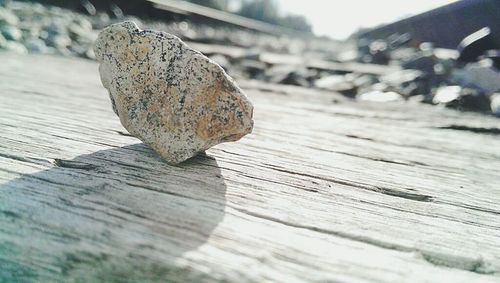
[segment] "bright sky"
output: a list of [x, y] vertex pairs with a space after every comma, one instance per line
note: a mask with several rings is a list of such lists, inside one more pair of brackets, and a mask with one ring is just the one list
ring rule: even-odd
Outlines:
[[336, 39], [344, 39], [361, 27], [370, 27], [400, 19], [406, 16], [417, 14], [458, 0], [278, 0], [279, 5], [282, 12], [303, 15], [309, 19], [313, 26], [315, 33], [319, 35], [326, 35]]

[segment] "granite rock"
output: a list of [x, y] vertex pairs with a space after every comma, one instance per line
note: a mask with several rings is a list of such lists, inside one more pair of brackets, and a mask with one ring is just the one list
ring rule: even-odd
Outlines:
[[96, 57], [100, 64], [99, 70], [104, 87], [108, 89], [114, 111], [119, 117], [122, 124], [130, 133], [150, 146], [171, 164], [177, 164], [219, 143], [238, 140], [252, 131], [253, 125], [252, 115], [254, 107], [242, 91], [220, 66], [200, 53], [190, 48], [178, 38], [168, 33], [145, 30], [140, 30], [134, 22], [124, 22], [109, 26], [100, 33], [96, 41], [94, 49]]

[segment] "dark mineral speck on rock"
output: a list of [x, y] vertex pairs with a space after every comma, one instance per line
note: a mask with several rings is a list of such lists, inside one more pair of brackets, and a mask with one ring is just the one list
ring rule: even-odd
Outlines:
[[254, 107], [242, 91], [224, 71], [221, 67], [200, 53], [190, 48], [177, 37], [167, 33], [139, 29], [135, 23], [129, 21], [109, 26], [99, 34], [94, 50], [96, 58], [100, 63], [99, 69], [103, 85], [109, 92], [114, 111], [118, 115], [123, 126], [133, 135], [152, 147], [169, 163], [177, 164], [219, 143], [238, 140], [252, 131], [253, 125], [252, 115]]

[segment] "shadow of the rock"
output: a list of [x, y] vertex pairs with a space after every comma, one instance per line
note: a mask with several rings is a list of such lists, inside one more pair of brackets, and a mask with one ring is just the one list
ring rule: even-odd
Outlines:
[[197, 275], [179, 271], [174, 264], [179, 257], [205, 243], [213, 230], [224, 217], [226, 187], [216, 160], [206, 155], [200, 155], [178, 166], [171, 166], [162, 161], [150, 148], [141, 144], [99, 151], [70, 160], [55, 160], [56, 167], [33, 174], [25, 175], [0, 186], [0, 235], [4, 234], [4, 241], [0, 241], [0, 282], [41, 282], [54, 280], [63, 282], [138, 282], [163, 281], [174, 278], [178, 281], [195, 280]]

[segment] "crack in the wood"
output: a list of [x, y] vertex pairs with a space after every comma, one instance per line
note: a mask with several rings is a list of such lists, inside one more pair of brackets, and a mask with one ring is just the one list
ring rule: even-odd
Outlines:
[[37, 131], [44, 134], [49, 135], [54, 137], [72, 141], [83, 143], [94, 144], [98, 145], [102, 145], [111, 147], [116, 148], [120, 146], [116, 145], [115, 145], [97, 141], [93, 140], [82, 140], [69, 137], [67, 137], [51, 133], [43, 131], [38, 129]]
[[484, 261], [482, 257], [472, 258], [464, 257], [424, 250], [400, 244], [393, 243], [360, 235], [356, 235], [340, 231], [330, 230], [314, 226], [294, 223], [270, 216], [254, 212], [233, 206], [227, 206], [241, 213], [254, 217], [284, 225], [290, 227], [307, 230], [324, 234], [330, 235], [349, 240], [363, 243], [381, 248], [402, 252], [415, 253], [422, 256], [425, 261], [436, 266], [440, 266], [482, 274], [494, 274], [498, 272], [488, 263]]
[[493, 135], [500, 135], [500, 128], [491, 128], [477, 127], [473, 127], [462, 125], [448, 125], [450, 126], [445, 126], [437, 127], [435, 128], [442, 129], [454, 130], [463, 131], [467, 131], [475, 133]]
[[[403, 148], [421, 149], [423, 150], [442, 153], [443, 152], [452, 154], [456, 154], [456, 152], [448, 151], [442, 148], [434, 148], [421, 145], [401, 143], [395, 142], [391, 142], [386, 140], [366, 138], [355, 135], [347, 135], [343, 133], [338, 133], [329, 131], [328, 134], [338, 136], [353, 138], [370, 141], [380, 144], [395, 146]], [[498, 159], [500, 157], [496, 155], [489, 153], [486, 155], [481, 152], [473, 152], [474, 156], [476, 157], [480, 156], [484, 158]], [[336, 153], [343, 153], [330, 150], [326, 150], [322, 148], [315, 147], [299, 144], [298, 146], [302, 147], [306, 147], [317, 150]], [[292, 136], [293, 133], [286, 131], [280, 131], [276, 129], [266, 129], [260, 128], [260, 131], [267, 131], [271, 133], [278, 131], [286, 134]], [[416, 164], [414, 165], [430, 166], [430, 165], [414, 161], [410, 161], [410, 165]], [[435, 167], [434, 171], [440, 169]], [[465, 154], [462, 150], [460, 154]], [[323, 135], [321, 138], [325, 138]], [[361, 158], [363, 156], [358, 156]]]
[[348, 156], [356, 157], [370, 160], [374, 161], [387, 163], [401, 165], [410, 166], [414, 166], [418, 165], [423, 166], [429, 166], [425, 164], [424, 163], [412, 161], [408, 162], [394, 160], [384, 159], [386, 158], [373, 157], [361, 155], [338, 151], [329, 151], [336, 153]]
[[[219, 168], [230, 171], [234, 172], [244, 177], [246, 177], [254, 180], [258, 180], [275, 184], [278, 184], [298, 189], [313, 192], [318, 194], [319, 190], [311, 189], [308, 188], [304, 186], [300, 186], [295, 184], [289, 183], [280, 182], [275, 180], [271, 180], [267, 178], [263, 178], [252, 175], [250, 175], [242, 171], [237, 170], [233, 168], [225, 167], [220, 166]], [[231, 163], [236, 164], [238, 164], [234, 162], [226, 161], [227, 163]], [[247, 186], [250, 184], [246, 184]]]
[[[393, 189], [369, 185], [353, 182], [346, 180], [335, 179], [312, 175], [303, 173], [295, 172], [285, 169], [280, 169], [276, 167], [271, 168], [269, 167], [268, 168], [288, 173], [294, 174], [311, 178], [316, 178], [335, 183], [349, 186], [380, 193], [387, 195], [418, 201], [427, 202], [431, 202], [450, 205], [452, 206], [465, 208], [482, 212], [496, 214], [500, 215], [500, 211], [493, 210], [464, 204], [459, 204], [443, 201], [442, 200], [436, 201], [434, 197], [428, 195], [418, 194], [400, 191]], [[265, 164], [269, 166], [270, 164]]]
[[1, 157], [14, 160], [24, 162], [32, 162], [26, 158], [19, 156], [18, 156], [7, 154], [0, 153], [0, 157]]
[[54, 165], [60, 167], [68, 168], [73, 169], [77, 169], [88, 170], [88, 171], [97, 169], [99, 167], [95, 165], [87, 163], [69, 160], [59, 159], [56, 158], [54, 161]]
[[498, 272], [489, 263], [484, 261], [483, 257], [471, 258], [458, 256], [447, 254], [428, 251], [420, 251], [422, 258], [426, 261], [436, 266], [440, 266], [457, 269], [468, 271], [480, 274], [492, 275]]
[[120, 135], [130, 137], [135, 137], [129, 133], [122, 131], [114, 131]]
[[347, 137], [357, 139], [365, 140], [369, 141], [373, 141], [375, 141], [373, 142], [377, 141], [371, 138], [363, 137], [355, 135], [350, 134], [346, 134], [348, 135], [344, 135]]
[[380, 193], [391, 196], [403, 198], [416, 201], [429, 202], [434, 200], [432, 196], [420, 194], [406, 192], [400, 191], [393, 189], [376, 186], [359, 183], [346, 180], [339, 179], [313, 175], [310, 174], [297, 172], [275, 166], [274, 165], [266, 164], [267, 168], [278, 171], [295, 175], [316, 179], [321, 179], [321, 180], [338, 184], [345, 185], [374, 192]]
[[39, 158], [27, 157], [23, 157], [10, 154], [0, 153], [0, 157], [1, 157], [14, 160], [28, 163], [41, 164], [45, 164], [49, 163], [49, 161], [45, 159]]
[[[423, 213], [418, 211], [412, 210], [405, 208], [400, 208], [385, 204], [362, 200], [356, 200], [362, 203], [379, 207], [386, 209], [392, 210], [405, 213], [409, 213], [425, 217], [431, 217], [433, 218], [437, 216], [427, 213]], [[466, 221], [455, 218], [445, 215], [440, 215], [439, 217], [446, 220], [459, 223], [473, 226], [478, 227], [490, 229], [500, 229], [500, 226], [496, 225], [487, 225], [483, 223], [479, 223], [472, 221]], [[435, 201], [434, 203], [450, 205], [454, 204], [439, 201]], [[487, 212], [489, 211], [479, 210], [483, 212]]]
[[[430, 202], [434, 201], [434, 197], [427, 195], [419, 194], [401, 191], [393, 189], [369, 185], [353, 182], [347, 180], [343, 180], [330, 178], [303, 173], [297, 172], [282, 168], [276, 166], [268, 163], [263, 163], [266, 168], [294, 175], [297, 175], [314, 179], [319, 179], [325, 181], [357, 188], [379, 193], [391, 196], [408, 199], [413, 201]], [[255, 176], [252, 176], [240, 171], [235, 170], [231, 168], [223, 168], [225, 169], [237, 172], [247, 177], [255, 179], [259, 179], [265, 181], [274, 182], [268, 179], [259, 178]], [[313, 192], [318, 192], [318, 190], [311, 190], [303, 186], [298, 186], [288, 183], [279, 183], [281, 184], [294, 187], [300, 189]], [[411, 188], [406, 190], [412, 190]]]
[[317, 150], [334, 153], [354, 157], [380, 162], [395, 164], [399, 165], [412, 166], [420, 165], [421, 166], [431, 166], [424, 163], [416, 161], [412, 161], [404, 162], [405, 161], [392, 160], [383, 158], [366, 156], [347, 152], [331, 150], [324, 149], [316, 147], [305, 145], [304, 146], [312, 149]]
[[383, 120], [384, 119], [389, 120], [406, 122], [407, 121], [415, 121], [415, 119], [408, 118], [402, 117], [387, 116], [377, 115], [365, 115], [353, 113], [339, 112], [332, 111], [320, 109], [313, 109], [306, 107], [305, 108], [301, 108], [301, 109], [317, 113], [329, 114], [331, 116], [337, 116], [348, 117], [364, 119], [379, 119]]
[[483, 208], [476, 206], [459, 203], [453, 203], [448, 201], [438, 200], [439, 201], [435, 201], [435, 203], [442, 204], [450, 205], [452, 206], [459, 207], [472, 210], [499, 215], [500, 215], [500, 211], [491, 209]]
[[206, 200], [195, 198], [193, 198], [182, 194], [169, 191], [167, 191], [155, 188], [153, 186], [149, 186], [144, 184], [140, 184], [129, 182], [124, 182], [124, 184], [135, 188], [139, 188], [145, 190], [158, 193], [164, 194], [176, 197], [194, 200], [200, 201], [204, 201]]
[[[386, 140], [382, 140], [378, 139], [377, 140], [373, 139], [375, 143], [393, 146], [405, 148], [417, 149], [422, 150], [436, 152], [441, 153], [443, 152], [451, 154], [456, 154], [456, 152], [446, 150], [443, 148], [433, 148], [421, 145], [392, 142]], [[489, 153], [487, 155], [480, 152], [473, 152], [475, 157], [481, 156], [483, 158], [487, 158], [496, 159], [500, 158], [499, 156]], [[345, 136], [353, 138], [358, 138], [364, 140], [372, 140], [371, 138], [358, 137], [354, 135], [346, 135], [335, 133], [330, 132], [330, 134], [341, 136]], [[419, 162], [411, 161], [411, 163], [415, 163], [416, 165], [431, 166], [423, 163], [419, 165]], [[434, 170], [438, 170], [439, 168], [434, 167]], [[459, 152], [463, 155], [464, 151]], [[440, 164], [440, 167], [443, 167], [443, 164]]]

